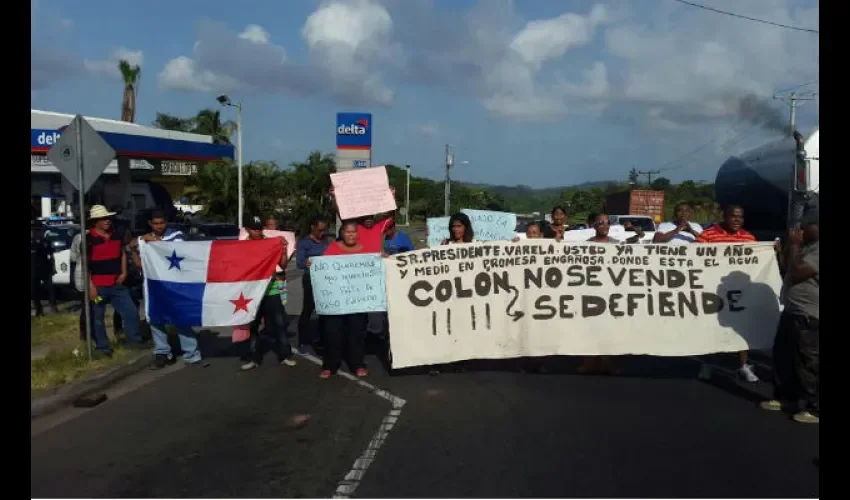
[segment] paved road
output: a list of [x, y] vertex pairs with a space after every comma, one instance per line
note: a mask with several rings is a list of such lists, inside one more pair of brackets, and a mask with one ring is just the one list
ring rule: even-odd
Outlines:
[[[767, 385], [745, 386], [721, 376], [709, 383], [695, 380], [699, 364], [693, 359], [665, 360], [635, 357], [622, 360], [624, 377], [575, 376], [572, 360], [548, 360], [552, 373], [544, 375], [521, 374], [506, 366], [479, 366], [464, 373], [447, 373], [437, 378], [415, 373], [388, 376], [371, 357], [369, 382], [406, 401], [401, 411], [392, 411], [391, 397], [341, 377], [320, 382], [317, 367], [305, 358], [293, 369], [268, 363], [253, 372], [241, 373], [225, 342], [204, 337], [213, 365], [205, 369], [169, 369], [169, 373], [151, 372], [110, 392], [111, 400], [92, 410], [73, 410], [33, 423], [31, 461], [31, 493], [33, 497], [331, 497], [347, 475], [358, 497], [815, 497], [819, 495], [818, 469], [812, 462], [819, 452], [819, 427], [796, 424], [784, 415], [760, 411], [755, 403], [769, 391]], [[297, 282], [293, 280], [290, 313], [301, 305]], [[733, 367], [732, 357], [718, 356], [713, 361]], [[366, 474], [351, 471], [359, 456], [358, 470], [369, 464]]]

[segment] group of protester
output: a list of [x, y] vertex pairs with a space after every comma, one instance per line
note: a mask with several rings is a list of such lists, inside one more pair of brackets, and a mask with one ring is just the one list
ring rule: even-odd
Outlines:
[[[294, 254], [297, 268], [303, 270], [303, 305], [297, 328], [297, 350], [293, 350], [289, 341], [286, 310], [287, 286], [285, 271], [289, 262], [288, 243], [282, 238], [283, 254], [253, 322], [240, 328], [244, 332], [238, 339], [243, 350], [241, 369], [248, 371], [259, 366], [268, 350], [272, 350], [281, 364], [294, 367], [296, 353], [308, 354], [312, 349], [322, 356], [321, 379], [328, 379], [338, 371], [345, 359], [350, 371], [360, 378], [369, 375], [364, 361], [366, 332], [389, 334], [385, 313], [366, 314], [320, 315], [317, 329], [313, 328], [312, 317], [315, 307], [309, 270], [315, 257], [361, 254], [390, 255], [415, 249], [410, 238], [395, 227], [393, 213], [383, 217], [371, 216], [358, 220], [343, 221], [337, 239], [328, 236], [329, 222], [320, 217], [311, 222], [309, 232], [297, 242]], [[775, 398], [761, 406], [767, 410], [795, 409], [795, 420], [802, 422], [819, 422], [819, 381], [818, 350], [819, 316], [818, 213], [814, 209], [805, 214], [800, 228], [791, 231], [784, 246], [777, 245], [781, 270], [784, 275], [782, 298], [784, 306], [773, 352]], [[93, 206], [90, 213], [90, 227], [83, 237], [88, 250], [89, 268], [89, 295], [92, 303], [94, 340], [98, 353], [107, 356], [111, 354], [104, 321], [105, 305], [111, 304], [122, 320], [130, 348], [142, 348], [143, 341], [139, 331], [138, 305], [125, 285], [128, 279], [128, 265], [143, 271], [139, 255], [139, 241], [179, 241], [184, 238], [181, 232], [169, 227], [163, 212], [154, 211], [150, 219], [150, 232], [138, 239], [120, 237], [111, 231], [111, 213], [101, 206]], [[743, 228], [744, 212], [740, 206], [725, 207], [723, 221], [705, 229], [691, 220], [692, 208], [686, 202], [675, 206], [673, 221], [659, 224], [652, 243], [738, 243], [755, 242], [756, 238]], [[530, 239], [551, 238], [560, 241], [570, 229], [566, 209], [555, 207], [550, 225], [539, 222], [528, 224], [526, 236]], [[449, 218], [449, 238], [443, 241], [444, 246], [474, 242], [475, 234], [470, 219], [462, 212]], [[174, 360], [165, 325], [150, 325], [156, 367], [161, 368]], [[175, 328], [186, 365], [203, 366], [196, 336], [189, 328]], [[248, 239], [265, 239], [264, 230], [277, 229], [275, 218], [250, 216], [243, 223]], [[611, 224], [607, 213], [598, 213], [588, 221], [596, 232], [588, 241], [600, 243], [620, 243], [609, 235]], [[583, 373], [620, 374], [611, 357], [587, 357], [578, 369]], [[740, 377], [749, 382], [759, 381], [748, 359], [748, 352], [738, 353]], [[635, 244], [644, 236], [640, 229], [627, 227], [637, 233], [623, 242]], [[525, 367], [540, 371], [542, 365], [532, 358]], [[429, 371], [436, 376], [444, 367], [432, 366]]]

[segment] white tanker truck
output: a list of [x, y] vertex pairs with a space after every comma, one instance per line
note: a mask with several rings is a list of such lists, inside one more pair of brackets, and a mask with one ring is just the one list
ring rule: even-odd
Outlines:
[[721, 206], [736, 204], [742, 206], [745, 212], [744, 227], [751, 232], [761, 241], [770, 241], [777, 237], [784, 237], [789, 229], [796, 224], [806, 207], [817, 206], [819, 194], [819, 128], [806, 138], [796, 131], [791, 137], [786, 137], [727, 159], [717, 173], [715, 184], [716, 199]]

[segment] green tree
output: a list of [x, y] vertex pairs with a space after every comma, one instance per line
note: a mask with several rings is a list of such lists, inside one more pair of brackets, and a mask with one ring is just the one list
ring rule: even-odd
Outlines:
[[200, 165], [197, 172], [188, 179], [184, 195], [194, 204], [198, 204], [203, 206], [202, 214], [212, 220], [234, 222], [238, 214], [238, 206], [237, 195], [238, 187], [237, 170], [229, 159]]
[[634, 186], [638, 184], [639, 179], [639, 175], [637, 169], [634, 167], [632, 167], [629, 172], [628, 177], [628, 184]]
[[330, 174], [336, 172], [336, 165], [334, 155], [330, 154], [323, 155], [320, 151], [313, 151], [304, 162], [292, 162], [286, 176], [288, 201], [286, 205], [286, 211], [301, 230], [306, 231], [312, 218], [320, 216], [333, 221], [336, 215], [334, 202], [330, 195], [331, 182]]
[[193, 120], [194, 126], [191, 132], [203, 135], [211, 136], [215, 144], [231, 144], [230, 138], [236, 129], [236, 124], [231, 121], [222, 122], [220, 111], [211, 109], [200, 110]]
[[215, 144], [231, 144], [231, 137], [236, 130], [236, 124], [232, 121], [226, 121], [222, 122], [220, 111], [212, 109], [203, 109], [197, 113], [194, 117], [186, 118], [164, 113], [157, 113], [156, 117], [152, 124], [155, 127], [166, 130], [170, 130], [194, 133], [204, 135], [211, 136]]
[[665, 190], [671, 186], [670, 180], [664, 177], [659, 177], [653, 180], [651, 184], [651, 188], [657, 190]]
[[127, 60], [119, 60], [118, 66], [124, 85], [121, 110], [121, 120], [124, 121], [134, 123], [135, 121], [137, 92], [139, 87], [141, 74], [141, 69], [139, 65], [132, 66]]
[[155, 119], [152, 123], [152, 126], [160, 129], [184, 132], [191, 132], [194, 127], [194, 123], [192, 119], [183, 118], [165, 113], [157, 113]]

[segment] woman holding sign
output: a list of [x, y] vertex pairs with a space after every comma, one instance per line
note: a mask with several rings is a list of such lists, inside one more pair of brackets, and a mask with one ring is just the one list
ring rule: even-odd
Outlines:
[[470, 219], [465, 213], [456, 213], [449, 218], [449, 239], [444, 240], [441, 244], [444, 245], [462, 243], [468, 243], [474, 241], [474, 233]]
[[[338, 371], [341, 365], [343, 351], [347, 343], [348, 367], [358, 377], [364, 377], [368, 375], [364, 362], [367, 319], [367, 313], [354, 313], [356, 314], [328, 315], [323, 316], [326, 339], [326, 345], [320, 378], [328, 379]], [[356, 221], [345, 221], [342, 225], [342, 239], [329, 244], [323, 256], [336, 256], [375, 253], [358, 241], [358, 225]]]
[[569, 230], [569, 223], [566, 208], [562, 206], [555, 206], [551, 212], [551, 224], [545, 228], [543, 237], [550, 239], [562, 240], [565, 231]]
[[[471, 221], [467, 215], [463, 213], [456, 213], [449, 218], [449, 239], [443, 240], [442, 245], [469, 243], [474, 240], [474, 233]], [[429, 371], [429, 375], [436, 376], [440, 374], [440, 369], [445, 365], [432, 365]], [[457, 364], [459, 371], [462, 371], [462, 366]]]

